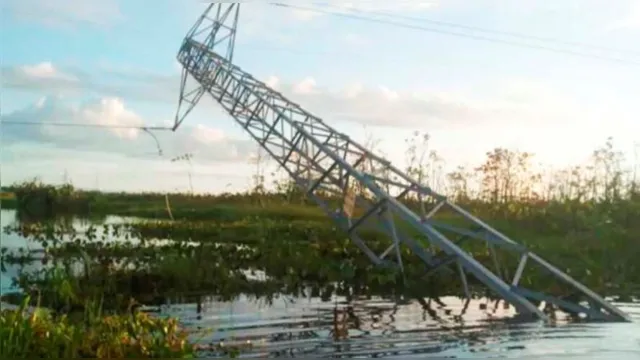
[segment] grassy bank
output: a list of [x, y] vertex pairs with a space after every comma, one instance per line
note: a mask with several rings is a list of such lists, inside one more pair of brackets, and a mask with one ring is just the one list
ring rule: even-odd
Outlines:
[[[213, 220], [230, 221], [252, 217], [280, 219], [311, 219], [326, 220], [324, 213], [306, 200], [300, 199], [293, 203], [287, 200], [286, 194], [266, 194], [257, 196], [248, 194], [223, 194], [219, 195], [175, 193], [119, 193], [86, 191], [68, 186], [57, 186], [45, 184], [38, 181], [31, 181], [7, 187], [7, 199], [2, 202], [2, 208], [18, 210], [26, 219], [30, 214], [34, 219], [45, 218], [51, 214], [61, 215], [70, 214], [78, 216], [97, 216], [113, 215], [161, 219], [173, 218], [179, 220]], [[66, 189], [71, 189], [71, 197], [66, 194]]]

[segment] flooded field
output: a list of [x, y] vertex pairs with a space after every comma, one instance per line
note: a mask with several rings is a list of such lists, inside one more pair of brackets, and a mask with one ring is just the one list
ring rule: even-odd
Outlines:
[[[214, 296], [191, 297], [187, 300], [174, 299], [161, 306], [145, 308], [150, 312], [163, 316], [177, 317], [193, 333], [192, 338], [205, 349], [209, 345], [241, 348], [241, 357], [250, 358], [276, 357], [413, 358], [483, 359], [496, 358], [541, 359], [603, 359], [634, 360], [640, 358], [640, 302], [615, 303], [636, 321], [630, 324], [564, 323], [549, 326], [538, 323], [523, 324], [513, 321], [513, 311], [481, 299], [474, 300], [467, 304], [458, 298], [442, 297], [440, 303], [373, 296], [349, 301], [343, 297], [332, 295], [329, 299], [311, 296], [277, 296], [269, 302], [262, 296], [244, 294], [231, 301], [220, 301]], [[2, 246], [15, 249], [24, 248], [37, 249], [38, 245], [16, 235], [2, 233]], [[2, 293], [16, 291], [11, 286], [11, 278], [17, 275], [19, 268], [10, 265], [2, 275]], [[14, 221], [15, 213], [3, 209], [1, 216], [3, 227]], [[128, 222], [134, 220], [108, 216], [105, 221], [111, 223]], [[86, 221], [76, 220], [75, 226], [80, 229], [89, 225]], [[221, 353], [204, 351], [206, 356], [221, 357]], [[27, 269], [41, 266], [32, 263]]]

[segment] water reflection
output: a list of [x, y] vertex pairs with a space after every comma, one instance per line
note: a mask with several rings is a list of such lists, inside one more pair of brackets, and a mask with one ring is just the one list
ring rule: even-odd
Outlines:
[[[575, 324], [563, 323], [548, 327], [540, 323], [521, 324], [497, 320], [512, 317], [512, 310], [498, 307], [495, 313], [483, 309], [483, 300], [475, 300], [470, 303], [465, 315], [461, 318], [464, 302], [455, 298], [443, 298], [441, 305], [434, 305], [427, 309], [417, 301], [390, 301], [378, 298], [348, 302], [345, 298], [334, 297], [328, 303], [316, 298], [281, 299], [270, 305], [261, 304], [246, 297], [242, 297], [233, 302], [219, 302], [209, 298], [201, 304], [194, 303], [164, 306], [160, 311], [164, 314], [178, 315], [191, 329], [212, 329], [212, 333], [199, 341], [203, 344], [213, 345], [222, 343], [226, 346], [243, 346], [247, 357], [301, 357], [306, 355], [316, 357], [453, 358], [497, 358], [542, 359], [568, 358], [575, 359], [609, 358], [613, 356], [622, 360], [638, 359], [640, 355], [640, 324]], [[640, 304], [618, 304], [621, 308], [631, 314], [635, 321], [640, 321]]]
[[[73, 226], [80, 235], [92, 226], [106, 224], [122, 224], [141, 220], [137, 218], [106, 215], [101, 217], [95, 218], [63, 217], [56, 218], [56, 221], [62, 222], [69, 227]], [[10, 232], [0, 231], [0, 246], [9, 250], [10, 252], [15, 253], [21, 250], [25, 253], [33, 253], [36, 258], [38, 258], [38, 253], [42, 248], [42, 244], [25, 238], [14, 232]], [[14, 288], [12, 279], [16, 277], [20, 271], [31, 272], [41, 269], [43, 265], [38, 261], [32, 263], [23, 265], [6, 265], [6, 271], [0, 272], [0, 296], [4, 294], [16, 291], [20, 289]], [[17, 222], [25, 222], [25, 219], [20, 218], [14, 210], [1, 209], [0, 212], [0, 230]], [[98, 227], [97, 234], [100, 237], [102, 229]], [[120, 239], [110, 239], [107, 241], [117, 241]]]

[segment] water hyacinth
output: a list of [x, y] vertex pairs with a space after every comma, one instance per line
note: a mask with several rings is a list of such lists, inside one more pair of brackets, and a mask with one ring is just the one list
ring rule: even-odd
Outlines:
[[58, 315], [42, 308], [28, 309], [28, 298], [19, 308], [0, 312], [0, 357], [5, 358], [186, 358], [194, 358], [195, 348], [188, 340], [188, 334], [179, 327], [176, 319], [160, 319], [141, 312], [131, 314], [111, 315], [104, 316], [98, 311], [93, 313], [88, 311], [79, 319], [73, 319], [64, 314]]

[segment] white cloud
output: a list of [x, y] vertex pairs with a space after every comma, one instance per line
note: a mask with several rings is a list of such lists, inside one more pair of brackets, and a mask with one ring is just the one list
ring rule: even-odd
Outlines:
[[118, 3], [114, 0], [5, 0], [3, 3], [3, 10], [18, 20], [32, 22], [36, 22], [51, 26], [60, 26], [67, 27], [82, 24], [88, 24], [100, 26], [110, 25], [115, 21], [120, 20], [122, 17]]
[[82, 86], [73, 75], [62, 72], [50, 62], [44, 62], [33, 65], [22, 65], [18, 66], [2, 67], [0, 74], [3, 82], [3, 86], [11, 88], [28, 89], [32, 89], [37, 90], [41, 89], [46, 90], [53, 88], [58, 88], [63, 89], [67, 87], [75, 87]]
[[351, 84], [343, 89], [327, 89], [318, 84], [314, 78], [308, 77], [298, 82], [286, 84], [272, 76], [269, 81], [278, 84], [278, 90], [312, 112], [332, 122], [338, 120], [350, 121], [362, 124], [401, 127], [420, 127], [425, 126], [444, 127], [491, 121], [498, 116], [503, 117], [517, 112], [519, 105], [502, 99], [493, 99], [489, 101], [482, 99], [476, 99], [463, 95], [430, 90], [419, 92], [411, 92], [392, 89], [381, 85], [376, 88], [368, 88], [358, 83]]
[[97, 102], [86, 106], [78, 111], [78, 116], [87, 120], [87, 122], [101, 126], [112, 127], [112, 130], [118, 137], [130, 140], [134, 140], [138, 137], [139, 129], [134, 129], [116, 128], [119, 126], [144, 126], [144, 120], [131, 111], [126, 109], [121, 99], [115, 98], [103, 98]]
[[301, 81], [293, 86], [292, 88], [294, 93], [297, 94], [312, 94], [314, 91], [315, 86], [316, 88], [316, 82], [314, 78], [310, 77], [307, 77]]
[[[309, 77], [292, 82], [271, 75], [264, 81], [304, 107], [359, 140], [357, 126], [334, 123], [340, 121], [387, 127], [376, 130], [379, 136], [389, 142], [386, 152], [394, 162], [401, 163], [404, 149], [397, 145], [403, 142], [402, 127], [408, 132], [414, 129], [428, 130], [434, 137], [435, 150], [443, 149], [445, 157], [455, 165], [476, 154], [479, 158], [494, 146], [515, 147], [541, 154], [544, 159], [568, 158], [572, 160], [586, 154], [609, 135], [625, 143], [638, 138], [640, 127], [633, 115], [639, 113], [634, 104], [621, 104], [610, 98], [587, 103], [566, 95], [543, 83], [524, 79], [514, 79], [490, 84], [482, 94], [469, 94], [429, 89], [410, 91], [381, 85], [374, 87], [355, 82], [341, 89], [324, 87], [321, 80]], [[36, 90], [45, 93], [57, 93], [61, 89], [70, 94], [100, 93], [96, 100], [72, 105], [60, 97], [44, 97], [27, 108], [2, 116], [2, 120], [41, 122], [40, 126], [3, 126], [3, 159], [21, 156], [11, 150], [28, 146], [72, 150], [81, 156], [92, 157], [96, 154], [112, 154], [143, 162], [139, 167], [158, 158], [155, 142], [152, 137], [136, 129], [69, 128], [45, 125], [46, 122], [68, 122], [114, 126], [130, 126], [153, 125], [126, 106], [130, 99], [146, 99], [175, 103], [178, 81], [177, 74], [165, 76], [132, 72], [106, 73], [107, 77], [123, 80], [124, 86], [114, 86], [83, 77], [83, 72], [72, 69], [62, 70], [51, 64], [44, 63], [29, 67], [3, 68], [3, 80], [9, 80], [4, 87]], [[177, 132], [154, 132], [167, 158], [189, 152], [194, 154], [194, 159], [209, 164], [226, 163], [235, 170], [247, 162], [257, 147], [248, 137], [241, 140], [231, 138], [221, 130], [203, 125], [186, 125]], [[45, 153], [57, 162], [64, 161], [60, 152], [50, 151]], [[567, 133], [579, 133], [568, 148], [566, 143]], [[121, 175], [136, 170], [120, 168]], [[125, 94], [126, 103], [116, 94]], [[59, 170], [61, 165], [48, 165]]]
[[63, 90], [67, 88], [76, 88], [83, 85], [75, 75], [63, 72], [59, 69], [49, 62], [43, 62], [33, 65], [27, 65], [8, 67], [2, 67], [0, 70], [0, 75], [2, 79], [3, 86], [22, 89], [50, 89]]
[[26, 76], [36, 79], [58, 79], [72, 81], [78, 80], [75, 77], [64, 74], [60, 72], [49, 62], [43, 62], [32, 66], [28, 64], [17, 69], [20, 71]]
[[206, 144], [210, 144], [217, 143], [221, 141], [224, 141], [226, 136], [222, 130], [210, 128], [201, 124], [198, 124], [192, 133], [195, 140], [201, 143]]
[[354, 98], [358, 96], [364, 89], [364, 87], [359, 83], [349, 84], [345, 89], [345, 96], [348, 98]]
[[266, 79], [265, 84], [273, 89], [278, 89], [278, 86], [280, 82], [279, 78], [275, 76], [271, 76]]
[[[2, 116], [3, 152], [10, 151], [11, 145], [29, 144], [38, 145], [47, 144], [64, 149], [121, 154], [132, 157], [152, 159], [158, 157], [157, 145], [152, 137], [138, 128], [144, 126], [150, 127], [158, 124], [151, 124], [125, 106], [122, 100], [117, 98], [103, 98], [76, 105], [71, 104], [58, 97], [45, 97], [29, 107]], [[153, 131], [165, 156], [171, 157], [191, 152], [198, 161], [211, 162], [246, 161], [255, 148], [251, 141], [230, 138], [222, 130], [203, 125], [187, 126], [176, 132], [164, 131]], [[56, 126], [51, 123], [79, 124], [87, 126]], [[35, 125], [19, 125], [15, 122], [31, 122]]]
[[44, 62], [36, 64], [0, 67], [0, 76], [2, 80], [2, 86], [6, 89], [16, 89], [48, 94], [62, 95], [71, 97], [91, 95], [106, 96], [164, 102], [174, 102], [179, 89], [179, 73], [164, 75], [153, 74], [143, 69], [125, 69], [102, 66], [91, 71], [85, 71], [73, 68], [63, 69], [49, 62]]
[[[382, 86], [375, 88], [365, 88], [362, 84], [354, 83], [342, 90], [334, 90], [321, 87], [312, 76], [292, 83], [286, 83], [276, 76], [269, 76], [264, 82], [320, 115], [335, 119], [351, 121], [372, 125], [419, 126], [440, 121], [458, 124], [470, 121], [482, 121], [511, 110], [512, 104], [500, 104], [473, 99], [457, 94], [451, 94], [435, 91], [424, 91], [420, 93], [403, 92]], [[49, 93], [59, 93], [74, 96], [91, 92], [104, 96], [151, 100], [165, 103], [169, 101], [174, 102], [178, 89], [179, 77], [175, 74], [170, 76], [142, 75], [131, 72], [131, 80], [122, 84], [114, 85], [96, 82], [91, 78], [82, 78], [80, 73], [75, 74], [71, 71], [65, 73], [55, 67], [47, 65], [50, 71], [60, 75], [54, 78], [45, 78], [33, 76], [20, 67], [3, 69], [3, 77], [7, 88], [27, 89]], [[127, 74], [121, 72], [122, 79], [126, 78]], [[70, 78], [80, 78], [70, 82]], [[118, 76], [105, 76], [111, 79]], [[45, 67], [41, 64], [33, 67]]]
[[[415, 91], [406, 91], [381, 85], [373, 87], [354, 82], [341, 89], [326, 88], [316, 79], [310, 76], [294, 82], [287, 82], [273, 75], [264, 79], [266, 83], [329, 122], [343, 120], [362, 124], [417, 128], [452, 128], [471, 125], [500, 126], [507, 124], [528, 124], [571, 123], [575, 121], [590, 123], [613, 117], [624, 123], [635, 110], [622, 105], [616, 106], [610, 101], [585, 104], [544, 84], [524, 79], [515, 79], [486, 85], [488, 92], [469, 94], [428, 88]], [[63, 71], [48, 63], [27, 67], [2, 67], [2, 75], [5, 88], [27, 89], [44, 94], [63, 94], [70, 97], [94, 94], [99, 97], [111, 97], [124, 98], [128, 101], [142, 100], [153, 101], [164, 104], [175, 104], [179, 81], [179, 74], [160, 75], [134, 71], [108, 70], [94, 77], [87, 77], [84, 72], [71, 69]], [[211, 99], [202, 104], [211, 110], [220, 109]], [[109, 83], [99, 82], [97, 78], [108, 79]]]
[[199, 163], [200, 159], [194, 158], [191, 164], [184, 162], [171, 162], [169, 157], [144, 159], [113, 153], [80, 151], [76, 149], [65, 149], [47, 144], [20, 143], [4, 149], [0, 154], [2, 162], [1, 184], [9, 184], [32, 179], [36, 177], [47, 183], [59, 184], [63, 181], [68, 180], [78, 187], [86, 189], [98, 189], [104, 191], [188, 191], [192, 187], [197, 192], [242, 191], [249, 187], [252, 171], [255, 166], [248, 163], [234, 163], [231, 171], [229, 163]]

